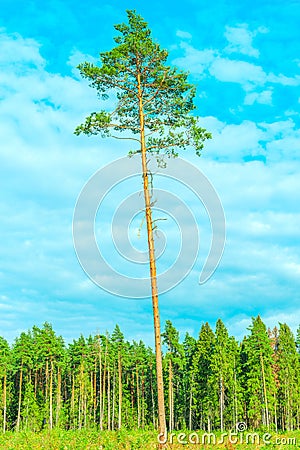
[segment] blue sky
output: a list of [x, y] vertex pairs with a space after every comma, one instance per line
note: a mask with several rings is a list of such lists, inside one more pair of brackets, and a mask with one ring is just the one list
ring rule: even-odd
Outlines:
[[[67, 341], [80, 335], [111, 330], [117, 322], [128, 339], [143, 339], [150, 345], [153, 341], [151, 301], [120, 298], [103, 291], [90, 281], [78, 263], [72, 243], [72, 219], [77, 197], [88, 179], [99, 169], [127, 153], [128, 147], [121, 142], [74, 136], [73, 131], [88, 113], [101, 108], [95, 93], [80, 77], [75, 65], [86, 60], [96, 62], [98, 53], [113, 47], [114, 24], [126, 20], [125, 9], [135, 9], [147, 20], [155, 38], [169, 53], [169, 62], [190, 72], [190, 78], [197, 86], [197, 111], [202, 123], [213, 135], [199, 160], [188, 150], [182, 156], [198, 167], [214, 186], [222, 202], [226, 217], [227, 244], [220, 265], [209, 281], [203, 285], [198, 284], [199, 274], [209, 248], [209, 221], [197, 199], [180, 185], [172, 184], [172, 189], [194, 213], [200, 229], [200, 252], [194, 267], [184, 281], [160, 298], [162, 322], [170, 318], [183, 335], [187, 330], [196, 337], [203, 321], [213, 324], [220, 316], [235, 337], [242, 338], [252, 316], [260, 314], [270, 328], [281, 322], [287, 322], [295, 332], [300, 322], [300, 236], [299, 232], [300, 210], [300, 133], [299, 129], [300, 75], [300, 2], [266, 1], [216, 2], [193, 1], [140, 2], [136, 1], [120, 2], [37, 1], [1, 0], [2, 12], [0, 22], [0, 121], [1, 195], [0, 334], [11, 341], [20, 332], [48, 320]], [[113, 255], [109, 237], [112, 208], [122, 203], [122, 195], [139, 190], [139, 182], [136, 178], [132, 185], [127, 183], [111, 192], [100, 219], [104, 232], [103, 250], [112, 265], [117, 264], [118, 270], [142, 276], [142, 268], [128, 269], [126, 260]], [[160, 226], [169, 237], [165, 254], [158, 262], [162, 271], [171, 264], [178, 245], [176, 222], [171, 219]], [[145, 251], [145, 226], [141, 231], [141, 238], [137, 239], [140, 218], [136, 217], [131, 232], [135, 245]]]

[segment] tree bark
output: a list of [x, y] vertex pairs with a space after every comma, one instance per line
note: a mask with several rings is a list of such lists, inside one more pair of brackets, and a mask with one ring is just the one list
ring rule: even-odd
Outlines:
[[119, 391], [118, 410], [118, 429], [121, 429], [122, 423], [122, 370], [121, 355], [119, 350], [118, 361], [118, 368], [119, 386]]
[[108, 363], [107, 374], [107, 429], [110, 430], [111, 416], [110, 392], [110, 368]]
[[3, 433], [7, 432], [6, 431], [6, 424], [7, 406], [7, 377], [6, 370], [4, 374], [3, 385]]
[[264, 364], [262, 354], [260, 354], [261, 367], [262, 373], [263, 388], [264, 396], [265, 409], [266, 419], [266, 424], [268, 431], [269, 429], [269, 414], [267, 397], [266, 386], [265, 373], [264, 368]]
[[60, 367], [58, 367], [57, 372], [57, 391], [56, 410], [56, 418], [55, 422], [56, 426], [59, 426], [60, 417], [61, 403], [61, 371]]
[[157, 388], [158, 398], [158, 407], [159, 433], [166, 436], [166, 424], [165, 413], [164, 394], [163, 377], [162, 358], [161, 339], [160, 318], [159, 313], [158, 292], [156, 270], [155, 252], [153, 230], [151, 203], [151, 199], [149, 189], [149, 182], [147, 162], [145, 138], [143, 102], [141, 84], [141, 74], [137, 73], [138, 89], [139, 112], [140, 126], [141, 150], [143, 181], [145, 208], [147, 228], [150, 270], [152, 301], [154, 324], [155, 343], [156, 363]]
[[51, 357], [50, 368], [50, 379], [49, 398], [49, 428], [52, 429], [53, 427], [53, 361]]
[[20, 427], [21, 411], [22, 394], [22, 390], [23, 372], [23, 362], [21, 365], [19, 383], [19, 391], [18, 406], [18, 410], [16, 427], [16, 431], [19, 431]]

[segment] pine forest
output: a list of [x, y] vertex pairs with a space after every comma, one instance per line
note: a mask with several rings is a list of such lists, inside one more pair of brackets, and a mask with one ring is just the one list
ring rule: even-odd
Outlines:
[[[22, 332], [11, 345], [0, 336], [0, 424], [3, 433], [10, 431], [40, 431], [44, 429], [149, 430], [157, 428], [157, 404], [154, 350], [141, 342], [127, 342], [118, 325], [113, 332], [75, 339], [69, 345], [65, 345], [63, 338], [57, 335], [50, 324], [46, 322], [41, 328], [35, 326], [27, 332]], [[225, 430], [234, 428], [242, 420], [250, 430], [294, 431], [300, 428], [300, 373], [299, 369], [300, 329], [295, 337], [287, 324], [280, 324], [272, 330], [267, 329], [260, 316], [253, 318], [246, 337], [240, 343], [229, 334], [223, 322], [219, 318], [214, 331], [207, 322], [202, 325], [197, 340], [187, 333], [182, 340], [170, 320], [166, 322], [162, 335], [164, 347], [163, 361], [164, 389], [168, 430]]]

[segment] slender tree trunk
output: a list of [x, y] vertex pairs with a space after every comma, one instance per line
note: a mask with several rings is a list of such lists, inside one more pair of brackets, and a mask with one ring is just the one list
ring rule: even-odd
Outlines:
[[79, 392], [78, 411], [78, 428], [81, 429], [82, 427], [82, 421], [83, 403], [83, 363], [81, 362], [80, 366], [79, 385]]
[[152, 363], [150, 366], [150, 382], [151, 396], [152, 414], [152, 419], [153, 425], [155, 428], [155, 405], [154, 398], [153, 387], [152, 370]]
[[3, 381], [3, 433], [7, 432], [6, 431], [6, 425], [7, 407], [7, 374], [5, 370]]
[[72, 382], [71, 399], [71, 416], [73, 424], [73, 430], [75, 427], [75, 376], [73, 372], [72, 377]]
[[110, 430], [111, 413], [111, 409], [110, 388], [110, 369], [108, 364], [107, 373], [107, 429]]
[[102, 348], [101, 346], [100, 335], [98, 339], [99, 349], [99, 405], [100, 425], [100, 429], [102, 432], [103, 428], [103, 394], [102, 375]]
[[151, 199], [149, 189], [149, 185], [146, 150], [145, 138], [144, 119], [143, 104], [141, 84], [141, 75], [139, 72], [137, 76], [138, 86], [139, 116], [140, 122], [141, 153], [143, 177], [144, 195], [146, 213], [146, 217], [148, 240], [149, 257], [150, 263], [150, 270], [152, 301], [154, 321], [155, 344], [156, 362], [157, 387], [158, 399], [158, 407], [159, 429], [160, 434], [166, 435], [166, 424], [164, 398], [163, 373], [162, 360], [161, 335], [158, 296], [158, 292], [156, 270], [155, 251], [154, 242], [151, 203]]
[[49, 397], [49, 428], [52, 429], [53, 427], [53, 361], [51, 357], [50, 366], [50, 378]]
[[35, 370], [34, 375], [34, 397], [36, 401], [37, 390], [38, 376], [38, 370], [39, 369]]
[[119, 385], [118, 383], [119, 390], [118, 409], [118, 429], [121, 429], [122, 423], [122, 368], [121, 355], [119, 350], [118, 361], [118, 377]]
[[172, 362], [170, 357], [169, 362], [169, 430], [171, 433], [174, 429], [174, 421], [173, 402], [173, 379]]
[[95, 364], [93, 376], [93, 421], [94, 425], [96, 424], [96, 420], [97, 402], [97, 380], [96, 365], [96, 361]]
[[18, 432], [20, 428], [21, 411], [22, 395], [22, 390], [23, 372], [23, 363], [22, 361], [21, 365], [19, 383], [19, 391], [18, 406], [18, 410], [16, 427], [16, 431]]
[[190, 384], [190, 390], [189, 407], [189, 430], [192, 430], [192, 412], [193, 394], [193, 375]]
[[288, 384], [287, 389], [287, 431], [292, 431], [291, 420], [291, 412], [290, 397], [289, 380], [288, 376], [287, 375], [286, 382]]
[[136, 364], [136, 381], [137, 399], [137, 422], [138, 430], [140, 427], [140, 397], [139, 380], [138, 367]]
[[266, 423], [267, 428], [269, 431], [269, 414], [267, 397], [266, 384], [265, 377], [264, 364], [262, 354], [260, 354], [261, 365], [262, 375], [263, 386], [264, 398], [265, 407]]
[[145, 425], [145, 386], [144, 369], [142, 372], [142, 380], [141, 382], [142, 386], [141, 390], [142, 398], [142, 419], [141, 417], [142, 423], [142, 429], [144, 429]]
[[223, 432], [224, 428], [224, 391], [224, 385], [223, 378], [221, 375], [220, 380], [220, 422], [221, 432]]
[[84, 419], [84, 424], [83, 422], [84, 428], [86, 428], [87, 424], [87, 409], [88, 401], [87, 390], [85, 384], [84, 385], [84, 390], [83, 403]]
[[56, 409], [56, 418], [55, 422], [56, 426], [59, 426], [60, 417], [61, 403], [61, 371], [60, 367], [58, 367], [57, 372], [57, 390]]
[[238, 421], [238, 412], [237, 395], [237, 381], [236, 372], [236, 368], [235, 359], [234, 361], [234, 422], [233, 426], [237, 426], [236, 425]]
[[115, 395], [116, 385], [116, 369], [115, 364], [114, 362], [113, 376], [113, 380], [112, 397], [112, 413], [111, 426], [111, 430], [114, 430], [115, 414], [115, 401], [116, 393]]
[[277, 411], [277, 402], [276, 395], [274, 392], [274, 414], [275, 428], [276, 434], [278, 430], [278, 426]]
[[103, 424], [105, 409], [106, 382], [106, 369], [107, 361], [108, 343], [108, 339], [106, 335], [106, 342], [105, 353], [104, 362], [103, 379], [102, 398], [102, 414], [100, 418], [100, 429], [103, 430]]

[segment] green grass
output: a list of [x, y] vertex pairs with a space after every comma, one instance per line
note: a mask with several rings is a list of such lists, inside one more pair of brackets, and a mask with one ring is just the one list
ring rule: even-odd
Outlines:
[[[56, 429], [51, 431], [44, 431], [39, 433], [27, 432], [23, 431], [18, 433], [14, 432], [8, 432], [4, 434], [0, 434], [0, 450], [43, 450], [113, 450], [117, 449], [132, 450], [152, 450], [157, 448], [157, 436], [155, 432], [145, 431], [106, 431], [102, 432], [90, 430], [65, 431]], [[216, 444], [208, 443], [207, 439], [202, 443], [203, 432], [197, 434], [201, 443], [197, 444], [187, 444], [183, 445], [178, 443], [178, 432], [173, 438], [173, 444], [169, 443], [172, 438], [168, 437], [168, 442], [166, 448], [175, 450], [184, 449], [194, 450], [225, 449], [247, 450], [266, 449], [282, 449], [294, 450], [300, 447], [300, 431], [274, 435], [269, 440], [271, 444], [264, 444], [262, 438], [264, 433], [259, 433], [260, 439], [260, 443], [250, 444], [245, 442], [247, 432], [238, 437], [244, 441], [236, 444], [234, 442], [235, 435], [231, 441], [225, 438], [224, 443], [220, 443], [221, 437], [221, 433], [216, 433]], [[288, 445], [288, 439], [295, 439], [296, 445], [292, 442]], [[195, 440], [195, 434], [190, 439]], [[186, 438], [181, 436], [182, 440]], [[274, 441], [278, 439], [277, 443]]]

